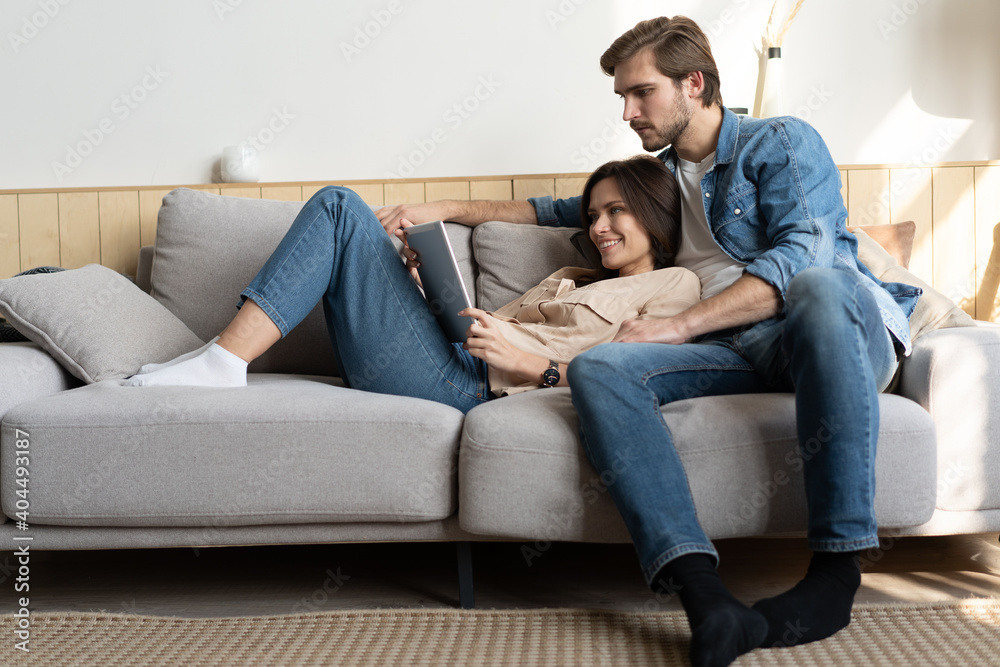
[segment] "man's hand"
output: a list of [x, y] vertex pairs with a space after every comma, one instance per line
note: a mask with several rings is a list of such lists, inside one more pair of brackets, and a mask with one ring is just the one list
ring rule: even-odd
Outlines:
[[670, 344], [682, 344], [691, 339], [681, 320], [675, 316], [670, 318], [641, 320], [633, 319], [624, 321], [612, 342], [650, 342]]
[[445, 200], [427, 203], [386, 206], [375, 211], [376, 216], [388, 235], [393, 235], [400, 228], [404, 219], [412, 225], [448, 219], [450, 208]]
[[681, 344], [689, 341], [700, 335], [733, 327], [756, 323], [779, 314], [782, 307], [782, 299], [776, 288], [758, 277], [745, 273], [731, 285], [719, 293], [695, 304], [675, 316], [659, 319], [625, 320], [612, 342], [654, 342], [670, 344]]
[[414, 224], [419, 224], [441, 220], [475, 226], [487, 221], [496, 220], [515, 223], [534, 224], [538, 222], [533, 205], [529, 201], [455, 200], [442, 200], [427, 203], [386, 206], [375, 211], [375, 215], [389, 235], [394, 234], [404, 219]]

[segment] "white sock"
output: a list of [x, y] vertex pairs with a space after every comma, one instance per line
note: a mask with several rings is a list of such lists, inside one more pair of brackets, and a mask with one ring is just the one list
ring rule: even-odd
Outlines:
[[151, 372], [133, 376], [123, 382], [123, 386], [192, 386], [215, 387], [239, 387], [246, 386], [247, 362], [218, 345], [214, 342], [198, 355], [176, 363], [168, 362], [166, 366]]
[[166, 362], [160, 363], [152, 363], [146, 364], [140, 367], [136, 374], [143, 374], [158, 370], [185, 361], [198, 355], [205, 351], [213, 344], [219, 340], [219, 336], [217, 336], [204, 345], [190, 352], [184, 354]]

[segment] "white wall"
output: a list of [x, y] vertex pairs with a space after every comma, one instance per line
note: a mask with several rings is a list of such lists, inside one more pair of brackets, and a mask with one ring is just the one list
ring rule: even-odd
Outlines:
[[[661, 14], [691, 15], [712, 36], [727, 105], [753, 107], [759, 63], [756, 49], [772, 0], [506, 0], [359, 0], [350, 2], [235, 0], [4, 0], [0, 8], [0, 189], [210, 183], [222, 148], [255, 136], [260, 146], [261, 181], [282, 181], [510, 174], [586, 171], [611, 158], [641, 151], [639, 142], [620, 119], [621, 106], [597, 63], [605, 47], [638, 20]], [[1000, 3], [990, 0], [806, 0], [784, 44], [788, 111], [807, 117], [826, 138], [839, 164], [1000, 159], [997, 111], [1000, 105], [1000, 43], [992, 34], [1000, 24]]]

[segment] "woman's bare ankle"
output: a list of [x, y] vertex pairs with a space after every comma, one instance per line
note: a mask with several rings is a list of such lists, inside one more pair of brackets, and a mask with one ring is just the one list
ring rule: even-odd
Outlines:
[[265, 312], [253, 301], [247, 300], [231, 323], [220, 333], [217, 343], [222, 348], [249, 363], [261, 355], [282, 337], [279, 329]]

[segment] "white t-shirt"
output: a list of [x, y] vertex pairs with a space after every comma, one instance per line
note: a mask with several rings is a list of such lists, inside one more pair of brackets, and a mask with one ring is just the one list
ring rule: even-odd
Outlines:
[[705, 195], [702, 191], [701, 180], [713, 165], [715, 156], [714, 152], [698, 164], [678, 158], [676, 174], [681, 196], [681, 225], [680, 242], [675, 261], [676, 265], [693, 271], [701, 281], [703, 299], [716, 295], [734, 282], [742, 275], [745, 265], [729, 257], [714, 240], [710, 231], [705, 211]]

